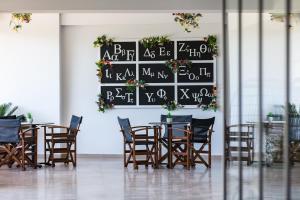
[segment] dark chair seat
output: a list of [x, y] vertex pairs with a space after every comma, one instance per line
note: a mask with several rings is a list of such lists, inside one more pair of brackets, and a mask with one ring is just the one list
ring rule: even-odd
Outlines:
[[[146, 144], [150, 145], [154, 145], [156, 143], [153, 141], [135, 141], [135, 145], [148, 145]], [[131, 144], [134, 142], [126, 142]]]
[[72, 138], [66, 137], [64, 138], [58, 138], [48, 139], [44, 140], [47, 142], [51, 142], [52, 141], [56, 143], [63, 143], [74, 142], [75, 140], [75, 138]]
[[192, 141], [190, 142], [195, 143], [204, 143], [208, 142], [207, 138], [194, 138], [190, 140]]

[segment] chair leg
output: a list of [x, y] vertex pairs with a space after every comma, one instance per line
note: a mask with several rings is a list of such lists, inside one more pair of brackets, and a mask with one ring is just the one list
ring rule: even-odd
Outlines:
[[46, 137], [46, 126], [44, 126], [44, 163], [47, 163], [46, 156], [47, 156], [46, 151], [47, 147], [45, 146], [47, 146]]
[[74, 159], [73, 166], [76, 167], [77, 165], [77, 142], [75, 138], [74, 147]]
[[54, 154], [54, 149], [55, 143], [52, 141], [50, 152], [52, 153], [50, 153], [51, 155], [50, 154], [51, 158], [50, 156], [51, 161], [51, 166], [54, 167], [55, 167]]
[[69, 165], [70, 157], [72, 156], [71, 153], [71, 144], [69, 143], [67, 143], [67, 155], [66, 155], [64, 163], [68, 165]]
[[190, 168], [190, 152], [189, 141], [186, 145], [186, 153], [187, 167], [188, 171]]
[[22, 155], [21, 160], [22, 158], [21, 163], [22, 165], [21, 166], [23, 171], [25, 171], [25, 143], [23, 138], [22, 140], [22, 145], [21, 152], [22, 150]]
[[251, 151], [250, 153], [251, 150], [250, 143], [248, 140], [246, 143], [247, 147], [247, 151], [248, 155], [247, 163], [248, 167], [251, 163]]
[[208, 146], [208, 168], [211, 168], [211, 144], [209, 141]]
[[133, 144], [133, 159], [134, 169], [138, 169], [138, 167], [136, 159], [135, 146], [135, 144]]
[[126, 145], [124, 141], [123, 150], [123, 161], [124, 167], [127, 167], [126, 160]]

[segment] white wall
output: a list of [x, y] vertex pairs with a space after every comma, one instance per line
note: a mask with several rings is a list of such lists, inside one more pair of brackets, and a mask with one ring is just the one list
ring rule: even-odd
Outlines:
[[[192, 37], [200, 38], [212, 34], [216, 34], [221, 39], [221, 14], [215, 14], [205, 15], [201, 21], [210, 23], [201, 23], [199, 31], [195, 31], [191, 33], [186, 33], [174, 22], [172, 14], [134, 14], [112, 15], [108, 18], [107, 16], [100, 14], [93, 15], [89, 14], [67, 14], [62, 17], [63, 26], [62, 31], [62, 105], [63, 121], [67, 123], [71, 114], [78, 114], [83, 115], [83, 122], [80, 134], [78, 136], [78, 149], [79, 153], [88, 154], [118, 154], [122, 153], [122, 138], [117, 121], [117, 116], [125, 117], [129, 117], [133, 125], [147, 125], [147, 122], [156, 121], [160, 120], [160, 115], [165, 112], [162, 108], [152, 109], [114, 109], [103, 114], [98, 112], [96, 102], [99, 91], [99, 83], [96, 74], [96, 67], [95, 63], [99, 58], [99, 50], [93, 47], [92, 43], [98, 35], [106, 34], [117, 39], [135, 39], [153, 35], [163, 35], [167, 34], [174, 38], [181, 38]], [[181, 109], [174, 114], [192, 114], [196, 117], [202, 118], [210, 116], [216, 116], [216, 121], [215, 132], [213, 136], [213, 154], [222, 154], [223, 135], [222, 126], [222, 116], [221, 112], [205, 112], [198, 109]], [[219, 57], [217, 63], [219, 96], [222, 97], [222, 69], [221, 57]], [[74, 19], [79, 19], [79, 27]], [[105, 17], [105, 21], [100, 19]]]
[[[13, 31], [9, 28], [10, 14], [0, 14], [0, 94], [0, 102], [11, 102], [19, 107], [17, 114], [21, 114], [31, 112], [35, 121], [44, 122], [59, 122], [60, 102], [60, 98], [59, 94], [60, 88], [59, 45], [59, 14], [33, 14], [33, 18], [31, 23], [27, 25], [18, 33]], [[44, 145], [40, 140], [40, 147]], [[42, 152], [41, 147], [39, 152]]]
[[[79, 153], [104, 154], [120, 154], [122, 147], [122, 139], [116, 119], [117, 116], [129, 117], [133, 124], [144, 124], [150, 121], [158, 121], [161, 113], [165, 112], [161, 109], [114, 109], [104, 114], [97, 112], [96, 97], [99, 91], [99, 85], [96, 75], [95, 61], [99, 59], [98, 49], [92, 47], [92, 43], [98, 35], [107, 34], [118, 39], [134, 39], [152, 35], [167, 34], [174, 38], [194, 37], [201, 37], [211, 34], [217, 34], [221, 40], [221, 14], [206, 14], [201, 20], [200, 30], [187, 34], [174, 22], [172, 16], [168, 14], [141, 14], [118, 14], [113, 17], [109, 14], [64, 14], [62, 20], [63, 27], [60, 26], [59, 14], [34, 14], [32, 22], [19, 33], [12, 32], [8, 26], [10, 18], [10, 14], [0, 14], [0, 92], [0, 102], [12, 102], [20, 107], [19, 113], [32, 112], [36, 121], [59, 122], [61, 116], [61, 121], [68, 124], [71, 114], [83, 115], [84, 119], [79, 139]], [[284, 36], [284, 23], [270, 22], [268, 13], [264, 17], [264, 74], [264, 102], [265, 113], [272, 111], [272, 104], [284, 104], [284, 71], [285, 67], [284, 56], [285, 41]], [[244, 14], [243, 29], [244, 36], [243, 40], [244, 96], [244, 121], [255, 121], [257, 117], [257, 69], [258, 65], [257, 56], [258, 43], [257, 38], [257, 14]], [[230, 63], [231, 101], [232, 111], [231, 116], [234, 122], [237, 118], [237, 72], [237, 14], [229, 14]], [[298, 92], [300, 88], [299, 58], [297, 52], [299, 52], [300, 32], [298, 23], [292, 29], [292, 101], [299, 104], [300, 96]], [[176, 112], [176, 114], [184, 114], [191, 113], [196, 117], [217, 116], [215, 132], [213, 136], [213, 154], [222, 154], [223, 138], [221, 104], [221, 110], [217, 112], [205, 112], [195, 109], [184, 109]], [[218, 73], [219, 103], [222, 102], [222, 52], [217, 65]], [[60, 70], [60, 27], [62, 34], [62, 64]], [[100, 19], [107, 15], [110, 15], [108, 22]], [[40, 139], [40, 146], [44, 143]]]
[[[285, 72], [286, 60], [285, 53], [286, 49], [285, 32], [285, 23], [270, 21], [270, 14], [264, 14], [263, 21], [264, 28], [263, 49], [263, 87], [264, 117], [269, 112], [274, 112], [273, 105], [285, 105]], [[258, 120], [258, 33], [258, 14], [253, 13], [249, 14], [243, 14], [243, 53], [242, 57], [243, 61], [242, 65], [243, 71], [243, 122]], [[237, 72], [238, 62], [238, 43], [237, 14], [233, 13], [229, 15], [229, 28], [230, 80], [231, 85], [230, 87], [231, 93], [230, 97], [231, 103], [231, 115], [232, 123], [236, 123], [238, 118], [238, 101], [237, 97], [238, 93], [238, 76]], [[291, 102], [295, 103], [298, 107], [300, 104], [300, 95], [298, 91], [300, 90], [300, 70], [299, 66], [300, 62], [299, 54], [300, 50], [299, 44], [300, 40], [300, 23], [296, 23], [291, 30], [291, 69]]]

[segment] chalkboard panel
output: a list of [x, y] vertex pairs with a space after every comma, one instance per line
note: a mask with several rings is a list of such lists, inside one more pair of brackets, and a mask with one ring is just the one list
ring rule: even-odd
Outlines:
[[139, 79], [142, 80], [143, 80], [147, 83], [173, 83], [174, 81], [174, 75], [172, 71], [164, 64], [140, 64], [139, 67]]
[[128, 80], [132, 79], [136, 79], [136, 65], [134, 64], [113, 64], [112, 67], [106, 66], [105, 65], [102, 69], [102, 77], [101, 82], [104, 83], [124, 83]]
[[126, 86], [102, 86], [101, 89], [101, 94], [104, 95], [104, 98], [109, 99], [111, 99], [115, 105], [136, 105], [136, 92], [129, 92], [126, 88]]
[[139, 92], [139, 104], [142, 105], [160, 105], [164, 103], [164, 98], [167, 97], [167, 99], [172, 100], [174, 100], [174, 86], [146, 86], [146, 88], [144, 89], [140, 89]]
[[144, 44], [139, 43], [139, 61], [164, 61], [172, 59], [174, 59], [174, 43], [175, 42], [171, 41], [170, 42], [163, 45], [159, 45], [155, 47], [151, 48], [146, 48], [142, 45]]
[[189, 60], [213, 60], [213, 56], [210, 49], [205, 41], [177, 41], [177, 59], [182, 60], [188, 59]]
[[100, 58], [103, 59], [113, 61], [136, 61], [136, 42], [115, 42], [111, 45], [103, 45], [100, 49]]
[[212, 85], [202, 86], [198, 85], [200, 86], [178, 86], [178, 94], [177, 92], [178, 103], [184, 105], [196, 105], [200, 102], [203, 104], [208, 105], [211, 101], [211, 99], [213, 87]]
[[213, 83], [214, 81], [214, 70], [213, 63], [192, 63], [192, 66], [190, 67], [184, 66], [180, 66], [177, 74], [178, 78], [178, 83], [184, 83], [188, 82], [193, 83], [199, 83], [208, 82]]
[[[203, 104], [209, 104], [211, 101], [212, 90], [216, 80], [214, 79], [216, 71], [215, 62], [211, 62], [214, 58], [205, 41], [178, 41], [176, 40], [169, 43], [148, 49], [137, 41], [125, 42], [115, 42], [111, 45], [103, 45], [100, 49], [100, 58], [103, 59], [113, 61], [112, 67], [104, 66], [102, 70], [101, 88], [101, 92], [104, 97], [112, 99], [115, 105], [134, 106], [140, 105], [141, 106], [156, 105], [158, 106], [164, 103], [164, 96], [171, 100], [176, 100], [183, 105], [198, 105], [199, 101]], [[165, 61], [176, 58], [178, 60], [188, 60], [192, 62], [191, 67], [181, 66], [175, 74], [165, 65]], [[146, 84], [145, 89], [137, 87], [137, 91], [131, 92], [127, 91], [126, 82], [131, 79], [136, 79], [143, 80]], [[201, 60], [201, 64], [196, 62]]]

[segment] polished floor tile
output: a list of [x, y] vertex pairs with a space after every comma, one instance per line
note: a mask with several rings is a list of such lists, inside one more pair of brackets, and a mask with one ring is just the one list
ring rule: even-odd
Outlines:
[[[44, 199], [59, 200], [71, 200], [76, 199], [91, 200], [106, 199], [110, 200], [119, 199], [144, 199], [146, 200], [159, 199], [165, 200], [170, 199], [174, 200], [181, 199], [222, 199], [223, 195], [222, 167], [220, 158], [213, 160], [213, 165], [212, 169], [208, 169], [200, 165], [190, 171], [186, 170], [179, 166], [171, 170], [164, 167], [157, 170], [140, 166], [138, 170], [133, 170], [132, 166], [123, 169], [122, 158], [112, 158], [95, 157], [91, 158], [80, 158], [77, 168], [61, 164], [57, 164], [55, 168], [49, 167], [44, 167], [36, 170], [29, 168], [24, 172], [16, 168], [9, 169], [4, 166], [0, 168], [0, 199], [40, 200]], [[282, 181], [282, 167], [266, 168], [265, 173], [266, 180], [265, 187], [265, 199], [280, 199], [283, 193], [281, 181]], [[258, 169], [255, 164], [249, 167], [244, 166], [244, 187], [246, 199], [257, 199], [257, 181]], [[229, 189], [230, 199], [236, 199], [238, 186], [237, 165], [233, 164], [228, 171], [229, 177]], [[299, 188], [300, 184], [300, 167], [296, 166], [292, 170], [298, 175], [293, 177], [294, 186]]]

